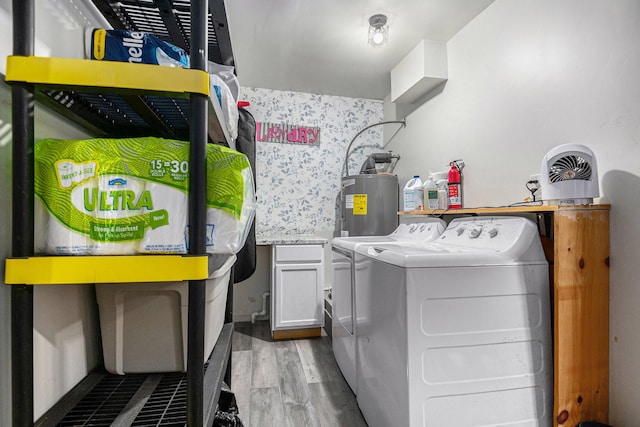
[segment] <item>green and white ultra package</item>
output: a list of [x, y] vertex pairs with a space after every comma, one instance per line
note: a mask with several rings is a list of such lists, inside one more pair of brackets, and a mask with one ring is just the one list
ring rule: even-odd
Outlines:
[[[35, 224], [37, 253], [69, 255], [122, 255], [144, 253], [161, 253], [184, 254], [188, 251], [189, 142], [150, 138], [66, 140], [44, 139], [35, 144]], [[207, 144], [207, 209], [206, 216], [207, 252], [234, 254], [243, 246], [255, 212], [255, 194], [252, 174], [248, 160], [243, 154], [223, 146]]]

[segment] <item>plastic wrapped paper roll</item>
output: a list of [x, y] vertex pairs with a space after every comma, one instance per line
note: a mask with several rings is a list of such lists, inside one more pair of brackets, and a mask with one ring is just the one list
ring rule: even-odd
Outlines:
[[153, 210], [148, 214], [152, 215], [153, 224], [145, 232], [144, 237], [140, 240], [139, 253], [187, 253], [187, 240], [186, 236], [188, 216], [188, 197], [187, 193], [160, 183], [148, 182], [147, 188], [154, 201]]
[[151, 34], [137, 31], [97, 29], [87, 29], [85, 37], [86, 55], [88, 59], [136, 63], [153, 64], [157, 65], [189, 68], [189, 57], [184, 50], [170, 43], [166, 42]]
[[145, 190], [145, 181], [131, 177], [120, 175], [103, 175], [98, 178], [98, 185], [83, 188], [83, 208], [93, 213], [95, 219], [91, 224], [90, 237], [95, 241], [93, 255], [130, 255], [138, 253], [138, 242], [144, 234], [145, 225], [141, 212], [150, 203], [148, 194]]
[[[189, 144], [185, 142], [153, 138], [132, 139], [40, 140], [35, 147], [36, 166], [35, 181], [35, 194], [42, 207], [36, 218], [37, 231], [36, 248], [39, 253], [74, 255], [126, 255], [140, 253], [187, 253], [189, 158]], [[246, 156], [226, 147], [208, 144], [207, 149], [207, 250], [214, 253], [235, 254], [243, 245], [255, 211], [255, 196], [251, 170]]]
[[[253, 176], [248, 160], [245, 156], [235, 151], [220, 147], [219, 151], [208, 151], [208, 182], [218, 184], [207, 186], [207, 212], [206, 219], [207, 253], [236, 254], [243, 246], [255, 215], [256, 203]], [[227, 168], [217, 167], [224, 164], [228, 164]]]

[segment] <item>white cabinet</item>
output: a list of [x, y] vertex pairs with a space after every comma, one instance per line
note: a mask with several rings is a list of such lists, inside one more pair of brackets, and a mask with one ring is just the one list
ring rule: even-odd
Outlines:
[[272, 265], [273, 269], [271, 285], [271, 326], [274, 338], [293, 338], [305, 336], [319, 336], [324, 322], [323, 307], [324, 283], [324, 254], [323, 245], [319, 244], [273, 245], [272, 250]]
[[322, 268], [320, 263], [310, 264], [277, 265], [274, 269], [275, 281], [275, 304], [274, 329], [301, 327], [323, 326], [322, 304], [319, 303], [318, 294], [322, 292]]

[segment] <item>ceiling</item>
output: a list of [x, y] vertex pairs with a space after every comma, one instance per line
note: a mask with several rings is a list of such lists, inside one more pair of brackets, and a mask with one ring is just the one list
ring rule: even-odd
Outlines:
[[[493, 2], [493, 0], [232, 0], [225, 2], [238, 78], [241, 86], [371, 99], [382, 99], [390, 93], [390, 70], [423, 39], [447, 41]], [[367, 46], [368, 18], [377, 13], [387, 14], [389, 27], [389, 43], [380, 49]]]

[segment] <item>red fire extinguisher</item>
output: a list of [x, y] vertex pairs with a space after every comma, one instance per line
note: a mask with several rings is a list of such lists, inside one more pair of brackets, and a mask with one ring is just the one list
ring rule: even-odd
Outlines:
[[461, 160], [455, 160], [449, 163], [451, 168], [448, 173], [449, 209], [458, 209], [462, 208], [462, 170], [464, 166], [464, 162]]

